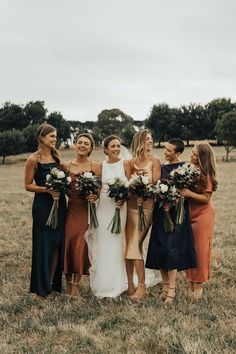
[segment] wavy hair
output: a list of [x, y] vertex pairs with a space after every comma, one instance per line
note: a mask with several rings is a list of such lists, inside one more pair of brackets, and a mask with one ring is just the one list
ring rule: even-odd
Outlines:
[[216, 163], [214, 153], [212, 147], [207, 143], [200, 143], [195, 145], [197, 151], [198, 157], [198, 161], [200, 168], [201, 172], [200, 176], [201, 182], [204, 188], [206, 188], [207, 180], [207, 175], [209, 175], [211, 181], [213, 186], [213, 191], [216, 191], [218, 183], [217, 179], [216, 178]]
[[148, 134], [152, 135], [149, 129], [141, 129], [134, 135], [131, 144], [131, 152], [134, 159], [138, 159], [144, 152], [146, 140], [147, 133]]

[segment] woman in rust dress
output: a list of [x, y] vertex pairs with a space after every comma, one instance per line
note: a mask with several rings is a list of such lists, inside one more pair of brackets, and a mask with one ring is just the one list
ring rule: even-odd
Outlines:
[[[78, 286], [82, 275], [88, 275], [90, 264], [88, 256], [88, 249], [87, 244], [84, 238], [84, 235], [88, 228], [88, 213], [87, 200], [80, 198], [75, 188], [75, 181], [79, 173], [87, 171], [93, 171], [97, 175], [101, 174], [101, 168], [99, 163], [93, 162], [88, 158], [94, 147], [94, 142], [92, 136], [87, 133], [81, 133], [75, 140], [75, 148], [77, 157], [66, 164], [64, 164], [64, 169], [69, 172], [72, 179], [72, 184], [68, 203], [68, 207], [65, 231], [65, 241], [64, 264], [64, 272], [66, 277], [67, 285], [66, 293], [74, 297], [78, 296]], [[91, 195], [88, 200], [94, 202], [98, 197]]]
[[[150, 198], [143, 201], [141, 198], [132, 198], [127, 203], [127, 217], [125, 233], [126, 239], [125, 259], [128, 284], [128, 295], [132, 301], [138, 301], [146, 295], [145, 274], [144, 263], [142, 251], [143, 242], [146, 237], [151, 224], [154, 204], [153, 199]], [[150, 184], [157, 182], [161, 174], [161, 167], [159, 159], [150, 154], [153, 146], [153, 140], [150, 131], [145, 129], [136, 133], [133, 138], [131, 146], [133, 158], [130, 161], [132, 172], [132, 174], [142, 174], [148, 176]], [[146, 229], [142, 231], [138, 231], [138, 203], [143, 204], [144, 213], [147, 221]], [[138, 281], [137, 289], [135, 289], [133, 280], [134, 270], [136, 270]]]
[[190, 215], [195, 244], [197, 260], [197, 268], [189, 269], [186, 273], [186, 277], [189, 282], [189, 294], [198, 300], [202, 296], [203, 290], [203, 283], [209, 280], [210, 276], [210, 269], [213, 229], [214, 225], [215, 211], [211, 198], [212, 192], [217, 189], [216, 170], [216, 165], [213, 151], [209, 144], [203, 143], [195, 145], [192, 151], [190, 161], [200, 169], [200, 176], [196, 193], [187, 189], [182, 190], [181, 194], [190, 199]]

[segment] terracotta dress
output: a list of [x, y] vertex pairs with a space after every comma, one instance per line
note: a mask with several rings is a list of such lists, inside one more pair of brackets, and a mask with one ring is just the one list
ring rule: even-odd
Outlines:
[[[214, 224], [215, 214], [215, 209], [213, 204], [211, 200], [208, 204], [203, 204], [190, 199], [190, 215], [193, 232], [194, 236], [197, 259], [197, 268], [189, 269], [186, 273], [186, 277], [189, 281], [198, 282], [204, 282], [209, 280], [210, 276], [210, 265], [211, 259], [212, 241]], [[202, 193], [203, 191], [208, 192], [212, 192], [212, 183], [210, 180], [209, 176], [207, 176], [207, 184], [205, 190], [199, 183], [197, 192]]]
[[[69, 198], [68, 205], [66, 224], [65, 229], [65, 241], [64, 264], [64, 273], [67, 274], [78, 273], [81, 275], [88, 275], [89, 273], [90, 264], [88, 254], [88, 247], [86, 242], [84, 238], [85, 233], [88, 228], [88, 210], [87, 201], [79, 197], [78, 193], [75, 188], [75, 181], [78, 175], [69, 171], [70, 175], [72, 179], [71, 189], [71, 193]], [[91, 163], [91, 171], [92, 169], [92, 161]]]
[[[136, 198], [133, 198], [127, 201], [127, 218], [125, 232], [126, 240], [125, 259], [131, 259], [135, 260], [136, 259], [143, 260], [143, 253], [142, 248], [144, 239], [146, 237], [152, 221], [153, 208], [154, 204], [153, 199], [148, 199], [144, 201], [143, 205], [146, 218], [147, 222], [147, 228], [143, 231], [138, 231], [138, 207]], [[134, 168], [133, 173], [139, 174], [144, 172], [148, 175], [150, 183], [152, 180], [152, 161], [149, 161], [147, 165], [141, 169], [134, 164]]]

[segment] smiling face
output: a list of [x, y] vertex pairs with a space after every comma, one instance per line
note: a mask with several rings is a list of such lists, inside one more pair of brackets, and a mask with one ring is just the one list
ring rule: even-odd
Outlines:
[[149, 151], [150, 153], [153, 147], [153, 139], [151, 134], [149, 133], [148, 132], [146, 136], [145, 147], [145, 151], [149, 153]]
[[90, 139], [84, 136], [80, 136], [82, 137], [79, 137], [75, 144], [76, 152], [77, 150], [78, 155], [84, 156], [88, 156], [89, 154], [92, 150], [91, 142]]
[[190, 160], [191, 163], [197, 166], [199, 165], [198, 152], [196, 146], [194, 146], [191, 153]]
[[114, 139], [109, 142], [106, 150], [108, 157], [108, 158], [117, 160], [118, 159], [119, 159], [120, 150], [121, 148], [121, 144], [119, 140], [118, 139]]
[[164, 152], [164, 156], [165, 160], [169, 162], [169, 163], [173, 163], [171, 162], [178, 160], [178, 158], [180, 154], [179, 152], [176, 152], [176, 146], [172, 144], [168, 143], [165, 144]]
[[54, 131], [53, 131], [49, 133], [44, 136], [41, 136], [40, 139], [41, 143], [47, 147], [50, 148], [55, 148], [57, 139], [57, 133], [55, 129]]

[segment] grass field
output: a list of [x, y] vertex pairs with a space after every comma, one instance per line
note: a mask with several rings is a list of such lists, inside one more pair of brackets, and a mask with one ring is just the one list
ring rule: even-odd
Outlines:
[[[85, 276], [81, 284], [81, 298], [74, 302], [64, 295], [49, 298], [40, 302], [35, 302], [28, 293], [31, 261], [31, 209], [33, 194], [25, 191], [23, 186], [24, 164], [24, 155], [13, 159], [12, 157], [5, 166], [0, 165], [0, 188], [1, 192], [0, 203], [0, 353], [136, 353], [155, 353], [159, 354], [170, 353], [236, 353], [235, 331], [236, 329], [235, 312], [236, 251], [235, 242], [236, 178], [236, 163], [218, 163], [219, 187], [213, 198], [216, 209], [216, 222], [213, 246], [212, 279], [205, 287], [204, 299], [197, 303], [188, 303], [186, 299], [187, 286], [182, 273], [178, 276], [176, 301], [170, 309], [164, 309], [163, 303], [151, 297], [137, 304], [130, 304], [125, 295], [114, 300], [108, 299], [98, 302], [89, 291], [89, 280]], [[72, 150], [62, 153], [63, 159], [70, 159], [73, 154]], [[215, 148], [216, 155], [220, 157], [224, 155], [223, 148]], [[93, 157], [98, 160], [103, 158], [102, 151], [97, 151]], [[189, 157], [190, 150], [186, 149], [184, 158]], [[162, 150], [154, 152], [162, 157]], [[152, 291], [158, 291], [158, 285]]]

